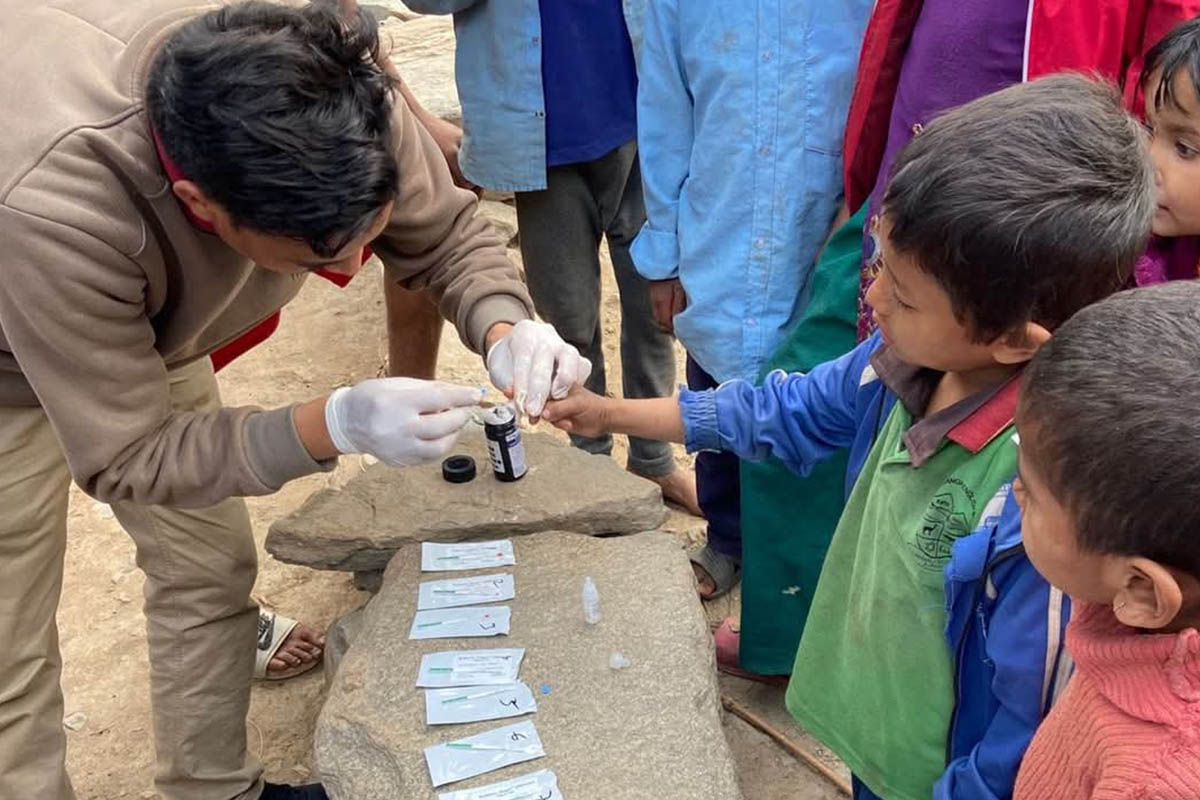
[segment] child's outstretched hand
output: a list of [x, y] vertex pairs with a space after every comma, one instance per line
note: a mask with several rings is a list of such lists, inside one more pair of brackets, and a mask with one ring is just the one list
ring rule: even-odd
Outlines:
[[609, 408], [612, 399], [594, 393], [580, 386], [576, 385], [563, 400], [548, 400], [541, 418], [564, 431], [584, 436], [596, 436], [610, 432]]

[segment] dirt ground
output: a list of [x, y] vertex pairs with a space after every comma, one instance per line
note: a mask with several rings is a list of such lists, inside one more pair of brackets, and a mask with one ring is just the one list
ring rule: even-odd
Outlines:
[[[152, 785], [153, 751], [140, 572], [134, 566], [134, 548], [107, 508], [73, 489], [65, 584], [59, 615], [64, 661], [69, 766], [80, 800], [157, 797]], [[272, 339], [223, 371], [220, 376], [225, 403], [273, 407], [324, 393], [339, 385], [382, 373], [386, 357], [380, 265], [376, 260], [344, 291], [318, 278], [310, 281], [298, 299], [284, 311], [281, 329]], [[300, 505], [315, 489], [346, 480], [362, 463], [344, 458], [336, 472], [295, 481], [272, 496], [248, 500], [261, 558], [256, 594], [262, 603], [320, 628], [365, 601], [345, 573], [320, 572], [277, 562], [260, 549], [270, 523]], [[255, 686], [249, 720], [249, 747], [264, 762], [268, 781], [304, 782], [310, 779], [312, 730], [324, 696], [321, 672], [317, 670], [287, 683]], [[724, 723], [740, 767], [747, 800], [832, 800], [838, 793], [759, 733], [732, 716]], [[723, 689], [813, 748], [783, 710], [782, 690], [722, 678]], [[473, 385], [487, 380], [481, 363], [447, 329], [440, 354], [439, 377]], [[619, 308], [611, 273], [606, 262], [604, 316], [609, 375], [619, 379]], [[702, 540], [702, 524], [675, 512], [666, 526], [695, 546]], [[738, 594], [711, 605], [707, 612], [714, 620], [739, 610]], [[619, 442], [616, 457], [624, 459], [624, 444]], [[679, 462], [688, 467], [689, 459], [680, 451]]]

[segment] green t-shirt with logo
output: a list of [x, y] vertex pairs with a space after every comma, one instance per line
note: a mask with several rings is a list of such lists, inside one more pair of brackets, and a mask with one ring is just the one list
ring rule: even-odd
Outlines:
[[946, 439], [920, 469], [914, 469], [902, 437], [913, 421], [908, 411], [897, 402], [867, 459], [839, 523], [825, 561], [786, 695], [787, 707], [800, 723], [837, 753], [859, 779], [884, 800], [927, 800], [946, 765], [947, 735], [954, 702], [952, 662], [944, 637], [946, 620], [943, 572], [955, 540], [973, 531], [989, 499], [1016, 472], [1017, 452], [1011, 425], [976, 454]]

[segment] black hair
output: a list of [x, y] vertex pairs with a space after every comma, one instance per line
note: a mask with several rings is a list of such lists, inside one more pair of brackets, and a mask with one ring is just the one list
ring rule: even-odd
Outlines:
[[1081, 548], [1093, 553], [1147, 557], [1200, 578], [1200, 417], [1191, 401], [1200, 385], [1200, 283], [1183, 281], [1123, 292], [1077, 313], [1040, 349], [1024, 375], [1018, 412], [1023, 454], [1039, 471], [1051, 492], [1073, 517]]
[[936, 118], [904, 148], [896, 162], [883, 204], [893, 248], [909, 256], [948, 293], [955, 313], [978, 341], [990, 341], [1032, 320], [1052, 330], [1079, 309], [1121, 288], [1147, 243], [1155, 204], [1155, 184], [1144, 130], [1123, 109], [1114, 87], [1076, 74], [1058, 74], [984, 96]]
[[167, 154], [183, 173], [229, 213], [235, 224], [257, 232], [303, 240], [321, 257], [332, 257], [370, 225], [399, 189], [391, 120], [394, 86], [378, 64], [378, 29], [369, 14], [341, 15], [333, 3], [316, 3], [300, 8], [253, 0], [211, 11], [190, 21], [174, 33], [153, 62], [147, 88], [149, 119]]
[[[1177, 76], [1184, 74], [1190, 78], [1196, 98], [1200, 100], [1200, 17], [1177, 25], [1147, 52], [1139, 82], [1146, 92], [1146, 101], [1158, 110], [1165, 104], [1179, 108], [1178, 100], [1175, 95], [1175, 84]], [[1155, 87], [1149, 85], [1150, 79], [1161, 69], [1161, 74]]]

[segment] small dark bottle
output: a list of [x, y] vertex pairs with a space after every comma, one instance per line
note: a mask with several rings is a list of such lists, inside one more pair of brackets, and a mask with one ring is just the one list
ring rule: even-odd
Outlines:
[[495, 475], [498, 480], [509, 482], [515, 481], [523, 477], [527, 471], [527, 464], [524, 449], [514, 410], [507, 405], [501, 405], [487, 410], [483, 415], [485, 435]]

